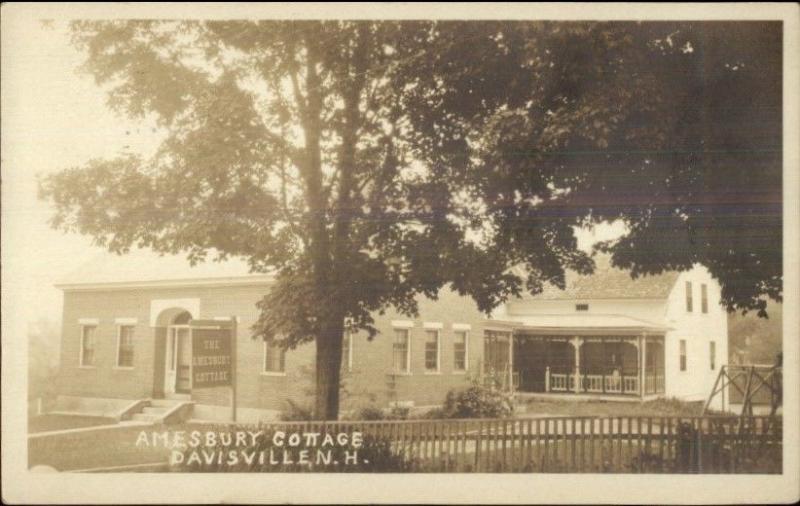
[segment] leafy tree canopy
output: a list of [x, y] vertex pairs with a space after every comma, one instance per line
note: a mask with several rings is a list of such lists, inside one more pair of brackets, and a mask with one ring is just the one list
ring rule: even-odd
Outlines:
[[417, 293], [433, 297], [445, 285], [473, 297], [484, 312], [522, 290], [539, 291], [545, 281], [563, 286], [565, 267], [588, 273], [593, 261], [577, 248], [574, 227], [618, 218], [628, 224], [628, 236], [604, 245], [618, 266], [630, 268], [634, 275], [705, 264], [722, 283], [724, 303], [731, 309], [763, 309], [763, 297], [781, 298], [781, 24], [756, 23], [361, 22], [335, 21], [125, 21], [79, 21], [72, 25], [74, 41], [87, 55], [85, 68], [108, 93], [109, 107], [134, 118], [154, 116], [167, 135], [156, 156], [93, 160], [42, 180], [40, 193], [55, 204], [54, 226], [93, 236], [98, 243], [118, 253], [135, 246], [171, 253], [185, 252], [194, 262], [209, 255], [246, 257], [254, 270], [276, 272], [276, 285], [263, 299], [256, 334], [265, 338], [284, 337], [290, 345], [313, 339], [317, 342], [317, 387], [328, 391], [327, 414], [334, 412], [343, 320], [374, 334], [372, 314], [391, 306], [413, 315]]

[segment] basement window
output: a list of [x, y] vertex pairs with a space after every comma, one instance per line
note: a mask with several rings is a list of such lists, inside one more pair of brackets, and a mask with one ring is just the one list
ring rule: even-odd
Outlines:
[[575, 310], [578, 311], [588, 311], [589, 309], [589, 305], [587, 304], [576, 304], [575, 306]]

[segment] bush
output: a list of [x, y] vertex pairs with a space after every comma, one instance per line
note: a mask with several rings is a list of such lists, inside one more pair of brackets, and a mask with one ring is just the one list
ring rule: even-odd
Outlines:
[[366, 406], [356, 411], [352, 419], [356, 420], [365, 421], [394, 420], [405, 420], [409, 418], [410, 409], [406, 407], [402, 407], [396, 406], [391, 408], [388, 412], [376, 406]]
[[359, 420], [369, 421], [384, 420], [386, 417], [382, 409], [378, 407], [374, 406], [368, 406], [364, 407], [357, 411], [356, 415], [356, 419]]
[[476, 384], [462, 390], [451, 390], [447, 395], [442, 411], [444, 418], [496, 418], [510, 416], [514, 410], [510, 395], [498, 389]]
[[418, 418], [423, 419], [444, 419], [449, 417], [446, 414], [444, 409], [440, 407], [436, 407], [429, 410], [419, 415]]
[[287, 408], [279, 414], [278, 419], [281, 421], [289, 422], [294, 421], [309, 421], [313, 420], [313, 411], [311, 407], [303, 406], [298, 404], [291, 400], [286, 401]]
[[406, 407], [394, 406], [389, 412], [387, 416], [387, 420], [405, 420], [409, 418], [410, 408]]

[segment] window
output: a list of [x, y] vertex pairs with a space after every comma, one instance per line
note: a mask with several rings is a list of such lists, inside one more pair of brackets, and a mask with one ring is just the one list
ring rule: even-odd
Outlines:
[[686, 343], [686, 340], [679, 340], [680, 354], [680, 371], [686, 371], [687, 369]]
[[343, 337], [342, 365], [345, 370], [349, 371], [352, 369], [353, 337], [353, 332], [346, 330]]
[[454, 335], [454, 371], [465, 371], [467, 368], [467, 357], [468, 335], [467, 331], [456, 331]]
[[117, 358], [117, 367], [133, 367], [134, 341], [133, 343], [134, 331], [134, 326], [130, 325], [120, 325], [118, 329]]
[[409, 329], [398, 329], [394, 329], [393, 354], [393, 370], [397, 373], [406, 373], [410, 372], [410, 364]]
[[693, 312], [692, 284], [690, 281], [687, 281], [685, 285], [686, 289], [686, 308], [687, 312]]
[[425, 370], [428, 372], [439, 372], [439, 330], [425, 330]]
[[709, 343], [710, 345], [709, 355], [710, 361], [710, 368], [711, 370], [715, 370], [716, 366], [716, 344], [713, 340]]
[[79, 366], [93, 366], [95, 362], [95, 335], [96, 327], [92, 325], [85, 325], [81, 327], [81, 339], [80, 362]]
[[285, 350], [277, 341], [265, 341], [264, 351], [264, 365], [263, 372], [268, 373], [285, 373]]
[[589, 305], [587, 304], [576, 304], [575, 307], [576, 311], [588, 311], [589, 309]]
[[705, 284], [701, 284], [701, 309], [702, 313], [708, 313], [708, 306], [707, 285]]

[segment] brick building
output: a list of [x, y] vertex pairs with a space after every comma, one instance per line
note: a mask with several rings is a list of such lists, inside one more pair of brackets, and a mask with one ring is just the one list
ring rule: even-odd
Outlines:
[[[371, 342], [363, 332], [346, 335], [343, 364], [342, 410], [368, 405], [434, 406], [441, 403], [450, 389], [468, 385], [471, 378], [490, 378], [521, 395], [546, 395], [575, 398], [610, 397], [640, 400], [665, 395], [697, 400], [707, 396], [719, 367], [727, 361], [727, 317], [719, 305], [719, 287], [702, 266], [683, 273], [671, 273], [631, 280], [628, 274], [603, 264], [592, 277], [569, 275], [566, 291], [549, 287], [541, 294], [508, 302], [487, 319], [470, 299], [443, 289], [437, 301], [420, 299], [420, 317], [413, 320], [390, 311], [374, 318], [380, 334]], [[62, 411], [103, 399], [119, 410], [119, 418], [157, 419], [188, 405], [192, 418], [230, 419], [232, 390], [228, 387], [194, 388], [192, 384], [192, 321], [236, 321], [235, 383], [237, 420], [254, 420], [274, 417], [291, 402], [308, 406], [312, 395], [314, 350], [312, 343], [287, 351], [252, 338], [249, 330], [259, 315], [255, 304], [270, 287], [270, 275], [248, 274], [244, 264], [203, 264], [189, 270], [182, 259], [159, 258], [134, 264], [117, 257], [94, 263], [58, 285], [65, 292], [59, 388]]]

